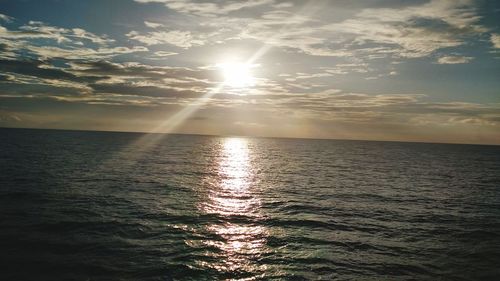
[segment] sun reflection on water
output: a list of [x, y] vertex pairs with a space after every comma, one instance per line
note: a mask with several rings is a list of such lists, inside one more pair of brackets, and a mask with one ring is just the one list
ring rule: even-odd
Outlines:
[[208, 179], [209, 185], [208, 200], [200, 205], [200, 210], [204, 213], [216, 215], [218, 219], [216, 223], [211, 224], [206, 227], [207, 231], [216, 235], [217, 239], [206, 239], [203, 243], [207, 246], [214, 247], [218, 250], [211, 256], [218, 258], [219, 262], [210, 264], [205, 262], [202, 264], [226, 273], [243, 272], [251, 273], [255, 276], [264, 269], [257, 265], [256, 261], [264, 251], [267, 234], [266, 228], [260, 224], [263, 217], [260, 211], [261, 202], [255, 184], [255, 168], [252, 164], [248, 140], [240, 138], [228, 138], [223, 141], [217, 163], [215, 175]]

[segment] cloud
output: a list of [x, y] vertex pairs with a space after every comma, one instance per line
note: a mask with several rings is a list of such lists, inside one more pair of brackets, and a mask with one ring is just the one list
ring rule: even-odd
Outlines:
[[[412, 92], [398, 94], [376, 91], [376, 86], [385, 82], [364, 79], [382, 79], [397, 75], [401, 76], [400, 80], [393, 77], [387, 80], [397, 81], [390, 90], [395, 92], [415, 80], [411, 77], [413, 64], [398, 64], [418, 59], [419, 66], [426, 62], [442, 64], [466, 64], [474, 59], [469, 49], [484, 44], [484, 39], [495, 48], [500, 48], [500, 36], [481, 25], [486, 14], [478, 10], [478, 2], [464, 0], [394, 1], [291, 1], [255, 0], [250, 1], [136, 0], [142, 3], [156, 2], [161, 4], [149, 8], [165, 7], [167, 17], [159, 19], [157, 14], [148, 21], [143, 18], [131, 20], [129, 24], [109, 29], [113, 32], [126, 32], [106, 35], [86, 27], [58, 26], [38, 21], [19, 23], [19, 19], [0, 28], [0, 102], [35, 100], [32, 104], [49, 102], [60, 106], [93, 105], [102, 108], [123, 106], [122, 111], [143, 109], [171, 114], [172, 108], [196, 103], [199, 97], [216, 88], [223, 79], [220, 71], [206, 66], [231, 56], [243, 58], [254, 56], [263, 67], [254, 71], [258, 83], [250, 89], [223, 88], [208, 99], [201, 109], [210, 118], [196, 119], [200, 122], [226, 121], [227, 117], [211, 118], [220, 111], [234, 111], [239, 117], [241, 112], [254, 117], [227, 123], [255, 128], [275, 128], [272, 120], [280, 120], [276, 125], [294, 121], [312, 124], [325, 132], [344, 123], [351, 128], [385, 126], [442, 128], [447, 126], [459, 128], [484, 127], [497, 129], [500, 121], [498, 104], [456, 102], [447, 91], [441, 97], [448, 95], [448, 102], [433, 102], [431, 97]], [[2, 21], [13, 21], [10, 17], [0, 15]], [[436, 86], [431, 80], [428, 89]], [[481, 55], [474, 50], [474, 58]], [[173, 67], [185, 64], [190, 67]]]
[[[374, 7], [363, 9], [352, 8], [352, 16], [338, 16], [338, 6], [357, 6], [352, 4], [323, 1], [303, 3], [301, 9], [289, 9], [294, 3], [261, 0], [240, 2], [232, 1], [206, 2], [167, 0], [136, 0], [142, 3], [156, 2], [163, 3], [170, 9], [183, 14], [194, 14], [198, 16], [189, 20], [198, 21], [203, 30], [175, 31], [141, 34], [135, 31], [129, 33], [129, 38], [151, 45], [168, 43], [184, 48], [221, 42], [220, 34], [224, 34], [222, 41], [249, 39], [289, 51], [293, 50], [307, 55], [341, 57], [356, 57], [366, 59], [393, 58], [391, 59], [428, 57], [437, 51], [464, 45], [469, 40], [488, 30], [479, 24], [481, 17], [477, 10], [477, 3], [471, 0], [434, 0], [420, 4], [395, 5], [395, 8]], [[244, 9], [250, 9], [244, 16], [234, 16], [230, 13]], [[211, 30], [213, 36], [207, 36], [207, 28]], [[337, 18], [327, 15], [337, 13]]]
[[442, 56], [444, 57], [440, 57], [437, 62], [439, 64], [464, 64], [469, 62], [473, 59], [472, 57], [458, 56]]
[[110, 94], [114, 94], [134, 96], [139, 97], [150, 97], [173, 98], [182, 98], [187, 99], [194, 98], [198, 98], [204, 94], [195, 91], [189, 90], [187, 86], [186, 89], [178, 89], [167, 87], [168, 84], [163, 87], [155, 86], [142, 85], [134, 83], [115, 83], [113, 84], [95, 84], [91, 85], [91, 86], [95, 93]]
[[147, 45], [169, 44], [174, 45], [181, 48], [189, 48], [195, 45], [202, 45], [205, 43], [201, 40], [195, 39], [192, 35], [190, 31], [181, 31], [175, 30], [173, 31], [166, 31], [148, 32], [147, 34], [143, 35], [136, 31], [132, 31], [126, 34], [130, 39], [138, 41]]
[[68, 59], [72, 59], [76, 60], [83, 59], [93, 60], [109, 58], [122, 54], [127, 54], [139, 52], [145, 52], [149, 50], [145, 47], [141, 46], [135, 46], [131, 48], [127, 47], [123, 47], [99, 48], [95, 49], [82, 47], [77, 49], [62, 48], [50, 46], [24, 46], [27, 51], [34, 54], [39, 57], [45, 59], [63, 58]]
[[86, 40], [104, 46], [110, 43], [114, 42], [114, 39], [109, 39], [106, 35], [99, 36], [80, 28], [76, 28], [70, 29], [52, 26], [38, 21], [30, 21], [28, 25], [19, 26], [19, 31], [9, 31], [5, 29], [0, 31], [0, 37], [6, 38], [23, 39], [38, 39], [42, 38], [55, 40], [59, 43], [72, 43], [74, 44], [80, 42], [74, 40]]
[[[245, 97], [224, 92], [218, 93], [209, 99], [201, 110], [208, 116], [214, 116], [223, 112], [229, 110], [258, 117], [243, 121], [234, 121], [252, 124], [263, 124], [262, 128], [267, 127], [276, 119], [288, 120], [288, 123], [310, 121], [312, 128], [325, 121], [328, 127], [345, 125], [355, 131], [365, 127], [385, 127], [385, 133], [392, 132], [386, 127], [422, 128], [475, 128], [482, 127], [495, 128], [499, 126], [500, 116], [500, 104], [485, 104], [458, 102], [434, 102], [426, 101], [426, 96], [413, 94], [372, 94], [349, 92], [334, 89], [317, 92], [303, 92], [291, 93], [278, 87], [274, 89], [271, 83], [262, 89], [249, 91]], [[167, 108], [174, 105], [179, 106], [193, 103], [215, 84], [213, 70], [153, 66], [136, 63], [120, 63], [105, 61], [84, 62], [70, 61], [70, 67], [64, 70], [50, 69], [41, 62], [32, 62], [30, 66], [12, 66], [1, 70], [11, 74], [20, 73], [37, 78], [47, 86], [54, 86], [41, 91], [39, 86], [36, 92], [30, 94], [24, 89], [6, 95], [0, 82], [0, 99], [4, 104], [5, 98], [50, 100], [54, 103], [61, 103], [66, 107], [68, 103], [107, 107], [124, 107], [129, 112], [134, 112], [140, 108], [168, 112]], [[7, 83], [12, 83], [12, 77], [7, 77]], [[262, 126], [249, 126], [256, 129]]]
[[74, 28], [72, 29], [73, 33], [68, 36], [82, 40], [80, 39], [85, 39], [97, 44], [104, 45], [114, 42], [115, 40], [107, 38], [107, 36], [99, 36], [80, 28]]
[[478, 33], [486, 30], [477, 24], [480, 18], [477, 12], [473, 1], [464, 0], [460, 1], [442, 0], [434, 0], [423, 5], [400, 8], [375, 8], [365, 9], [353, 17], [342, 22], [329, 25], [324, 30], [342, 34], [346, 41], [361, 45], [371, 42], [395, 47], [399, 56], [404, 57], [425, 57], [440, 49], [459, 46], [464, 44], [463, 36], [474, 36]]
[[217, 15], [221, 15], [226, 14], [237, 11], [247, 8], [251, 8], [267, 4], [270, 4], [274, 2], [273, 0], [260, 0], [238, 1], [228, 1], [221, 3], [200, 2], [189, 0], [135, 0], [136, 2], [143, 3], [164, 3], [166, 7], [172, 10], [176, 11], [180, 13], [191, 14], [200, 16], [213, 17]]
[[280, 2], [282, 3], [277, 3], [271, 6], [274, 8], [277, 9], [283, 9], [290, 8], [295, 6], [294, 3], [288, 2]]
[[[264, 45], [257, 53], [256, 58], [265, 53], [272, 47], [278, 48], [287, 53], [299, 53], [312, 56], [328, 56], [338, 58], [356, 58], [358, 63], [367, 63], [372, 60], [385, 59], [395, 60], [421, 58], [431, 58], [439, 51], [442, 57], [446, 56], [446, 52], [469, 43], [488, 31], [481, 23], [482, 15], [478, 10], [478, 3], [472, 0], [435, 0], [411, 3], [355, 3], [324, 1], [312, 1], [308, 2], [292, 1], [287, 2], [266, 0], [247, 1], [243, 2], [231, 1], [203, 2], [191, 0], [136, 0], [140, 3], [162, 3], [169, 9], [186, 16], [185, 20], [191, 25], [200, 27], [187, 30], [171, 30], [142, 33], [133, 30], [127, 35], [130, 39], [149, 45], [170, 44], [184, 49], [204, 45], [210, 46], [237, 41], [246, 42], [257, 42]], [[372, 65], [363, 67], [331, 67], [330, 74], [340, 74], [376, 72], [382, 67]], [[396, 69], [383, 69], [387, 73], [395, 73]], [[372, 74], [375, 78], [389, 75]], [[154, 23], [149, 27], [162, 28]]]
[[10, 111], [2, 110], [0, 108], [0, 124], [14, 124], [19, 122], [22, 121], [22, 118], [17, 114], [9, 112]]
[[[66, 59], [61, 59], [65, 63], [65, 67], [52, 65], [50, 61], [32, 60], [0, 60], [0, 72], [6, 74], [0, 76], [0, 89], [10, 89], [11, 94], [21, 93], [27, 97], [26, 93], [33, 93], [37, 96], [53, 97], [61, 100], [61, 96], [66, 101], [88, 103], [94, 95], [104, 98], [108, 95], [116, 97], [121, 95], [126, 97], [125, 105], [132, 105], [129, 98], [134, 98], [136, 103], [142, 106], [146, 104], [153, 105], [165, 104], [166, 99], [177, 98], [167, 103], [182, 103], [189, 99], [198, 98], [214, 86], [213, 80], [217, 78], [213, 70], [205, 69], [192, 69], [180, 67], [170, 67], [152, 66], [134, 62], [126, 63], [115, 63], [108, 61], [85, 61]], [[119, 105], [119, 99], [113, 101], [113, 105]]]
[[490, 39], [492, 44], [494, 48], [500, 49], [500, 34], [491, 34]]
[[91, 81], [95, 80], [90, 77], [81, 78], [75, 75], [60, 69], [55, 69], [48, 67], [44, 62], [36, 60], [15, 61], [13, 60], [0, 60], [0, 69], [2, 73], [15, 73], [34, 77], [38, 78], [53, 79], [63, 80], [78, 81]]
[[362, 62], [358, 62], [356, 63], [344, 63], [336, 64], [335, 66], [331, 67], [321, 67], [321, 69], [328, 73], [334, 74], [338, 74], [359, 73], [367, 73], [373, 71], [373, 69], [371, 69], [367, 63]]
[[0, 27], [0, 38], [5, 39], [11, 40], [28, 39], [51, 39], [59, 43], [69, 43], [72, 41], [63, 34], [69, 31], [66, 29], [61, 29], [48, 26], [28, 26], [21, 26], [19, 31], [11, 31], [3, 27]]
[[179, 53], [173, 52], [161, 51], [157, 51], [153, 54], [158, 57], [163, 57], [161, 58], [169, 56], [177, 55]]
[[162, 27], [165, 25], [158, 23], [146, 21], [144, 21], [144, 23], [147, 27], [152, 28], [157, 28]]
[[200, 69], [193, 69], [182, 67], [153, 66], [135, 62], [123, 63], [117, 63], [101, 60], [100, 61], [78, 62], [70, 62], [72, 72], [81, 75], [96, 75], [117, 76], [146, 79], [161, 80], [171, 78], [186, 81], [194, 81], [198, 80], [205, 81], [214, 80], [216, 75], [214, 70]]
[[8, 16], [4, 14], [0, 14], [0, 20], [6, 22], [11, 22], [15, 19], [12, 17]]
[[492, 126], [499, 126], [499, 115], [500, 104], [488, 104], [449, 102], [442, 103], [426, 102], [423, 95], [390, 95], [386, 94], [372, 95], [357, 93], [325, 93], [305, 94], [299, 97], [291, 97], [278, 100], [274, 106], [281, 109], [294, 109], [295, 115], [299, 114], [305, 117], [320, 120], [327, 120], [349, 122], [356, 124], [383, 124], [422, 125], [422, 120], [426, 120], [427, 125], [442, 126], [445, 119], [447, 125], [463, 123], [467, 120], [475, 120], [477, 124]]
[[[30, 57], [36, 59], [52, 59], [56, 58], [75, 59], [103, 59], [112, 57], [117, 55], [148, 51], [147, 47], [141, 46], [126, 47], [115, 45], [116, 41], [105, 35], [98, 35], [80, 28], [73, 28], [71, 29], [48, 25], [42, 22], [36, 21], [31, 21], [26, 25], [22, 25], [16, 30], [10, 30], [4, 27], [0, 26], [0, 48], [8, 52], [1, 52], [0, 58], [16, 59], [20, 57]], [[49, 40], [46, 42], [39, 40]]]

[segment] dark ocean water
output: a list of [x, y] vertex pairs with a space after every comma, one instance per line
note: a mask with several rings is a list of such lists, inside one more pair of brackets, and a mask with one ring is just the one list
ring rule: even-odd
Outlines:
[[217, 137], [178, 135], [165, 137], [127, 133], [0, 129], [0, 280], [500, 280], [500, 146], [485, 146], [381, 142]]

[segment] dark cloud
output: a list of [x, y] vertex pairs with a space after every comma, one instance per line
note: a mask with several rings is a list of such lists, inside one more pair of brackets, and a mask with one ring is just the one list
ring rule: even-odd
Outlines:
[[5, 81], [10, 81], [12, 78], [10, 75], [0, 74], [0, 82]]
[[3, 72], [17, 73], [18, 74], [32, 76], [38, 78], [52, 79], [61, 80], [65, 80], [79, 82], [93, 82], [106, 77], [88, 76], [78, 76], [63, 70], [56, 68], [52, 68], [52, 66], [47, 64], [43, 61], [37, 60], [0, 60], [0, 71]]

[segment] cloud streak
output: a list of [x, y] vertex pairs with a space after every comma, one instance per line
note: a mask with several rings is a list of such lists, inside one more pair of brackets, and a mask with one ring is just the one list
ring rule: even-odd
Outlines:
[[469, 62], [473, 59], [472, 57], [458, 56], [443, 56], [438, 59], [438, 64], [464, 64]]

